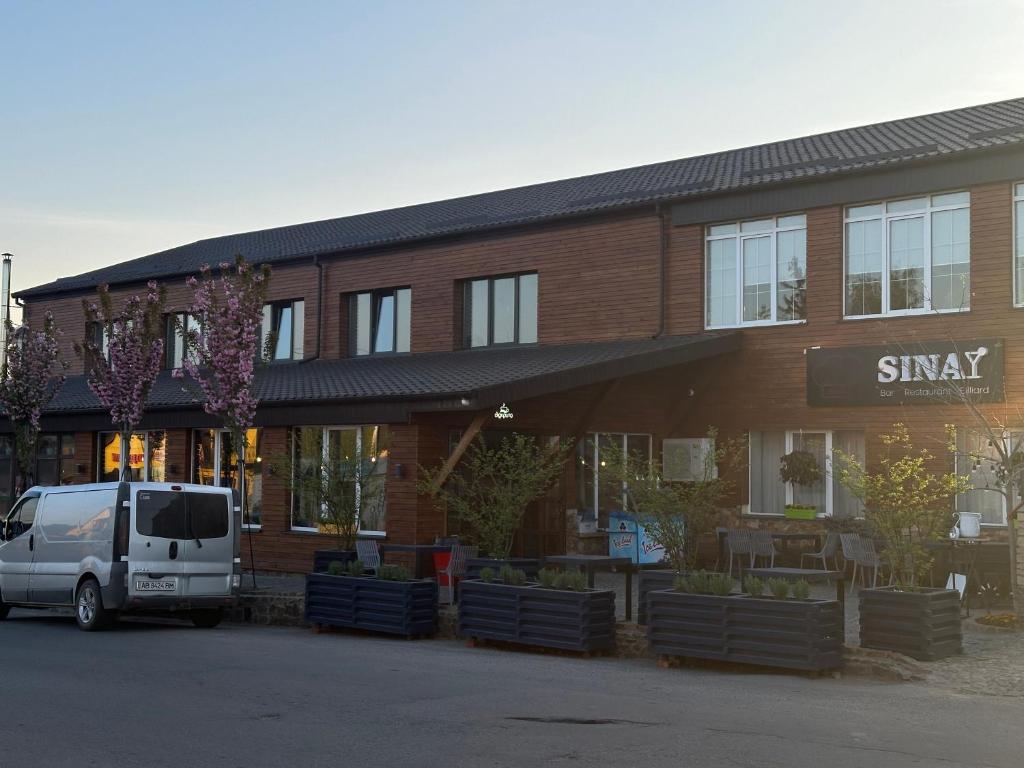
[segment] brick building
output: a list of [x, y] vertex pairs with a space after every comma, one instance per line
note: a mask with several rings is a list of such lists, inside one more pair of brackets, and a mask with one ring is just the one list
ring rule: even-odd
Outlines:
[[[87, 332], [81, 304], [103, 282], [123, 296], [153, 278], [168, 286], [168, 312], [182, 312], [187, 304], [186, 276], [238, 254], [274, 269], [264, 324], [278, 335], [274, 359], [261, 370], [249, 505], [258, 568], [307, 571], [313, 549], [326, 546], [316, 515], [266, 468], [271, 458], [320, 451], [325, 443], [374, 459], [387, 487], [385, 506], [361, 512], [363, 534], [401, 543], [429, 542], [448, 531], [448, 520], [416, 491], [417, 466], [442, 462], [470, 435], [511, 429], [578, 441], [578, 452], [550, 497], [534, 505], [515, 547], [524, 555], [564, 550], [567, 510], [588, 510], [604, 523], [617, 501], [601, 477], [602, 449], [612, 443], [658, 456], [682, 479], [711, 425], [724, 436], [749, 435], [748, 473], [738, 479], [734, 513], [747, 525], [821, 526], [820, 520], [797, 523], [781, 516], [786, 503], [813, 504], [822, 516], [855, 516], [861, 510], [829, 473], [815, 486], [795, 487], [778, 478], [779, 457], [796, 447], [809, 450], [828, 468], [831, 448], [877, 459], [878, 436], [898, 420], [906, 423], [920, 444], [944, 439], [944, 423], [958, 425], [964, 446], [974, 439], [967, 410], [937, 396], [930, 379], [972, 379], [983, 407], [1017, 424], [1024, 401], [1024, 113], [1024, 98], [731, 151], [428, 204], [206, 240], [19, 292], [30, 325], [50, 309], [64, 332], [65, 358], [78, 365], [47, 411], [35, 478], [38, 483], [87, 482], [116, 477], [124, 463], [148, 479], [234, 483], [230, 442], [169, 372], [180, 359], [180, 341], [168, 333], [168, 360], [129, 456], [121, 458], [109, 419], [89, 392], [70, 345]], [[959, 508], [982, 512], [987, 536], [1006, 536], [1006, 511], [996, 493], [977, 489], [958, 501]], [[10, 487], [10, 458], [0, 465], [0, 485]]]

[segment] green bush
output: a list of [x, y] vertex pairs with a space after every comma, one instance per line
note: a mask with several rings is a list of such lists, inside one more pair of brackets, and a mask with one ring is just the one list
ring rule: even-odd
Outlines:
[[561, 589], [572, 591], [582, 592], [588, 590], [586, 575], [578, 570], [567, 571], [562, 574], [562, 584]]
[[330, 575], [337, 576], [344, 575], [346, 571], [346, 566], [340, 561], [331, 561], [328, 566], [327, 573]]
[[798, 600], [806, 600], [809, 598], [811, 589], [810, 585], [805, 579], [801, 579], [792, 584], [792, 593], [794, 598]]
[[538, 580], [542, 588], [549, 589], [554, 589], [559, 573], [557, 570], [545, 568], [538, 571]]
[[676, 576], [674, 583], [674, 588], [676, 592], [691, 593], [694, 591], [689, 579], [683, 576]]
[[702, 570], [691, 574], [689, 578], [690, 588], [691, 592], [697, 594], [710, 594], [711, 590], [710, 583], [710, 576], [706, 571]]
[[744, 582], [743, 586], [746, 593], [753, 597], [760, 597], [763, 595], [765, 586], [763, 580], [757, 577], [747, 577]]
[[364, 575], [365, 568], [363, 562], [357, 559], [350, 562], [347, 567], [348, 575], [353, 576], [360, 576]]
[[410, 572], [406, 567], [397, 565], [382, 565], [378, 569], [377, 578], [386, 581], [410, 581]]
[[486, 583], [490, 583], [494, 582], [495, 578], [495, 572], [491, 567], [485, 567], [480, 570], [479, 579]]
[[790, 586], [789, 582], [784, 579], [778, 579], [774, 578], [768, 580], [767, 584], [770, 591], [775, 598], [780, 600], [784, 600], [789, 596]]
[[722, 574], [711, 574], [708, 579], [708, 587], [711, 594], [721, 597], [727, 596], [731, 593], [733, 585], [733, 581], [728, 575]]
[[506, 564], [499, 571], [499, 579], [506, 585], [520, 586], [526, 583], [526, 575], [524, 571], [516, 569], [511, 566]]

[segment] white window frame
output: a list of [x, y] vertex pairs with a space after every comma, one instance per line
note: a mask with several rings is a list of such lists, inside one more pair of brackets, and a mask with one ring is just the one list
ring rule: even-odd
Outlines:
[[[845, 206], [842, 235], [843, 245], [842, 295], [843, 299], [843, 320], [877, 319], [883, 317], [899, 317], [938, 313], [960, 313], [970, 311], [970, 306], [956, 308], [932, 309], [932, 243], [931, 228], [932, 214], [939, 212], [966, 209], [968, 213], [968, 275], [972, 264], [970, 233], [970, 218], [971, 202], [969, 189], [956, 189], [907, 197], [870, 201]], [[848, 243], [848, 225], [853, 222], [880, 221], [882, 226], [882, 264], [881, 313], [852, 315], [847, 313]], [[891, 271], [889, 225], [893, 220], [923, 218], [923, 246], [925, 254], [924, 275], [924, 306], [920, 308], [890, 310], [890, 275]], [[908, 211], [888, 212], [887, 205], [924, 197], [924, 207]], [[969, 196], [967, 202], [947, 205], [932, 205], [933, 198], [956, 193], [965, 193]], [[851, 216], [849, 210], [879, 204], [883, 209], [879, 213]]]
[[[1024, 226], [1024, 221], [1018, 220], [1017, 211], [1017, 204], [1024, 201], [1024, 181], [1013, 183], [1011, 188], [1012, 194], [1011, 210], [1012, 222], [1011, 266], [1013, 285], [1013, 306], [1019, 308], [1024, 307], [1024, 296], [1020, 295], [1024, 287], [1018, 282], [1018, 257], [1024, 257], [1024, 253], [1018, 254], [1017, 249], [1018, 234]], [[1024, 258], [1020, 258], [1023, 263]]]
[[[1002, 521], [998, 523], [980, 521], [980, 526], [995, 529], [1008, 528], [1008, 520], [1009, 512], [1007, 499], [1005, 495], [993, 489], [971, 489], [995, 493], [999, 494], [1001, 501], [1001, 507]], [[1009, 453], [1012, 448], [1014, 438], [1024, 439], [1024, 430], [1012, 430], [1003, 438], [1004, 448]], [[959, 448], [959, 440], [958, 438], [957, 449], [954, 454], [954, 471], [959, 472], [959, 460], [962, 454]], [[960, 512], [960, 493], [954, 496], [954, 511]], [[957, 433], [962, 430], [968, 433], [977, 432], [969, 427], [957, 427]]]
[[[359, 425], [301, 426], [292, 428], [292, 436], [295, 429], [320, 429], [322, 433], [321, 438], [322, 443], [321, 454], [323, 463], [329, 463], [329, 433], [333, 431], [355, 431], [357, 451], [362, 452], [362, 430], [367, 427], [385, 427], [385, 424], [359, 424]], [[359, 513], [361, 488], [358, 482], [355, 489], [357, 512], [357, 520], [356, 533], [358, 537], [367, 538], [386, 538], [386, 531], [368, 530], [361, 529], [361, 517]], [[289, 511], [289, 529], [295, 532], [321, 534], [319, 527], [299, 526], [294, 524], [294, 517], [296, 494], [290, 493], [291, 500]], [[292, 471], [294, 475], [295, 450], [293, 446], [291, 451], [292, 459]], [[384, 485], [385, 505], [387, 489], [387, 476], [385, 472]]]
[[[192, 467], [192, 482], [198, 482], [196, 475], [198, 469], [195, 465], [196, 445], [200, 432], [210, 431], [214, 433], [213, 477], [219, 482], [222, 475], [222, 440], [224, 435], [229, 435], [231, 430], [213, 428], [209, 429], [192, 429], [192, 450], [190, 460]], [[263, 523], [246, 523], [243, 518], [242, 529], [247, 530], [260, 531]], [[211, 487], [231, 487], [229, 486], [221, 486], [219, 484]], [[262, 463], [259, 456], [256, 463]]]
[[[704, 304], [705, 328], [709, 329], [806, 324], [807, 319], [777, 320], [778, 266], [778, 235], [783, 232], [807, 230], [806, 214], [795, 212], [781, 215], [737, 221], [718, 222], [705, 228], [704, 267]], [[770, 237], [771, 267], [771, 319], [747, 321], [743, 320], [744, 277], [743, 272], [743, 242], [766, 236]], [[735, 323], [714, 325], [710, 321], [708, 294], [710, 278], [710, 245], [713, 241], [736, 240], [736, 308]], [[771, 220], [773, 226], [755, 231], [743, 232], [742, 225], [754, 222]], [[796, 216], [803, 216], [803, 224], [779, 225], [780, 220]], [[713, 228], [733, 225], [736, 231], [722, 234], [711, 234]], [[806, 240], [805, 236], [804, 266], [805, 270], [805, 299], [808, 290]]]
[[610, 432], [602, 431], [587, 433], [584, 437], [584, 444], [587, 437], [593, 437], [593, 451], [590, 457], [593, 467], [589, 482], [592, 483], [595, 515], [601, 508], [600, 499], [599, 460], [600, 436], [610, 436], [619, 438], [619, 448], [623, 451], [624, 459], [626, 456], [627, 436], [632, 435], [646, 437], [647, 441], [648, 455], [653, 461], [653, 437], [650, 433], [636, 432]]
[[[832, 517], [833, 511], [833, 476], [832, 469], [833, 431], [820, 429], [803, 429], [801, 430], [790, 430], [786, 432], [786, 454], [791, 453], [794, 449], [794, 438], [798, 435], [818, 435], [823, 434], [825, 438], [825, 466], [821, 468], [824, 476], [825, 511], [816, 513], [818, 518]], [[787, 481], [785, 485], [786, 497], [786, 504], [794, 504], [794, 494], [793, 483]]]

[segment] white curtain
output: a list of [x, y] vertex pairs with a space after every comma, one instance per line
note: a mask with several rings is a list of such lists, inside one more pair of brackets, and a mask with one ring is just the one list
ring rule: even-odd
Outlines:
[[750, 432], [750, 512], [754, 514], [783, 514], [785, 505], [785, 487], [779, 475], [780, 461], [785, 452], [785, 432]]
[[[839, 481], [839, 472], [842, 467], [842, 462], [833, 454], [831, 465], [831, 470], [833, 477], [833, 506], [832, 513], [834, 518], [864, 518], [864, 511], [862, 503], [844, 486]], [[864, 433], [851, 431], [838, 431], [833, 434], [833, 450], [855, 457], [863, 467], [865, 460], [865, 440]]]

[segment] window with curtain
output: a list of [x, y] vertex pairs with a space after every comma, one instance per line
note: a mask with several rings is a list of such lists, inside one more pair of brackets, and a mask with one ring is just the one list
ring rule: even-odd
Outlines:
[[357, 356], [392, 353], [405, 353], [410, 351], [411, 333], [411, 289], [406, 287], [363, 292], [350, 296], [349, 330], [351, 354]]
[[[997, 471], [1000, 461], [998, 449], [990, 443], [989, 438], [976, 430], [963, 428], [957, 430], [956, 439], [957, 445], [956, 472], [969, 478], [972, 489], [956, 497], [956, 511], [980, 513], [982, 524], [1002, 526], [1007, 524], [1006, 496], [999, 489]], [[1013, 432], [1006, 447], [1019, 446], [1024, 433]], [[1020, 502], [1019, 488], [1014, 494], [1014, 505]]]
[[[238, 489], [238, 455], [231, 433], [226, 430], [195, 430], [193, 434], [193, 483]], [[246, 502], [244, 506], [243, 526], [258, 528], [262, 525], [262, 455], [261, 451], [262, 429], [252, 428], [247, 431], [247, 443], [245, 459], [245, 478]]]
[[967, 310], [970, 306], [970, 192], [962, 191], [848, 207], [845, 214], [845, 315], [849, 317]]
[[803, 321], [806, 317], [806, 215], [790, 215], [758, 220], [717, 224], [708, 227], [706, 237], [706, 326], [710, 328], [769, 323]]
[[464, 315], [463, 326], [464, 346], [468, 348], [507, 344], [528, 344], [537, 342], [538, 292], [538, 277], [536, 273], [484, 278], [466, 281], [464, 289]]
[[[817, 507], [819, 516], [831, 516], [839, 518], [863, 517], [863, 506], [838, 480], [838, 457], [834, 454], [837, 450], [854, 457], [863, 464], [865, 457], [864, 433], [854, 431], [806, 430], [779, 430], [775, 431], [750, 431], [749, 436], [749, 509], [750, 514], [783, 515], [787, 503]], [[812, 486], [796, 486], [782, 482], [780, 474], [782, 457], [793, 450], [804, 450], [814, 455], [823, 471], [823, 477]]]

